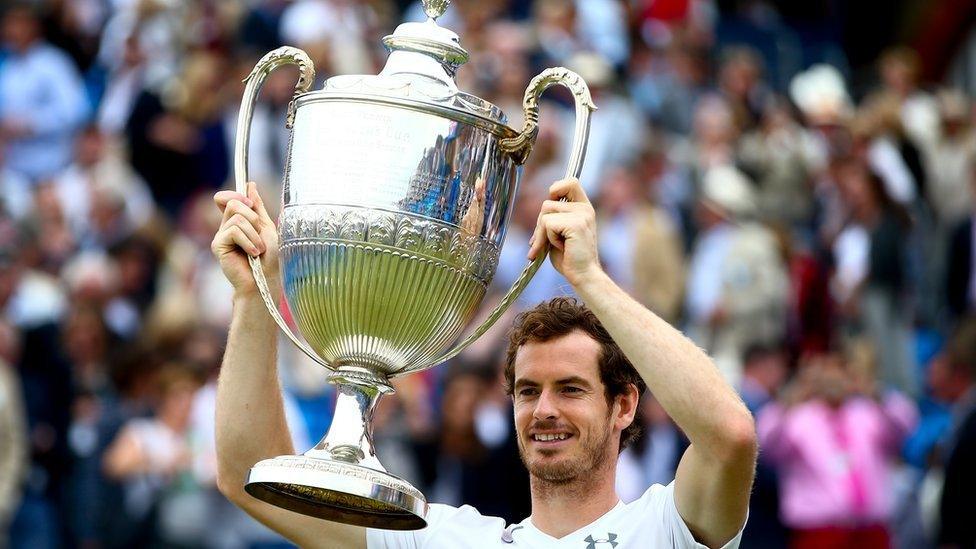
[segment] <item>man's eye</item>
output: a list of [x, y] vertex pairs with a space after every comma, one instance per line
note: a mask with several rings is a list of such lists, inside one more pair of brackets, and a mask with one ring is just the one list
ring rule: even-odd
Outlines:
[[582, 390], [581, 388], [572, 386], [566, 386], [568, 387], [564, 387], [563, 391], [565, 392], [574, 393], [581, 392]]
[[536, 389], [532, 388], [525, 388], [523, 389], [522, 389], [518, 392], [519, 396], [532, 396], [536, 394], [537, 393]]

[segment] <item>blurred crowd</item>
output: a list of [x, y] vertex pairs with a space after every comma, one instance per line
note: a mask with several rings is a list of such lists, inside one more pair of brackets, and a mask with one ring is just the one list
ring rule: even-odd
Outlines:
[[[496, 103], [520, 128], [522, 94], [531, 77], [547, 66], [565, 65], [585, 77], [596, 104], [582, 181], [597, 208], [604, 268], [624, 289], [704, 347], [755, 414], [762, 450], [744, 547], [976, 548], [976, 522], [968, 499], [976, 490], [976, 118], [970, 96], [923, 77], [925, 65], [914, 49], [893, 46], [876, 57], [869, 84], [854, 89], [843, 49], [827, 34], [803, 37], [791, 64], [768, 39], [778, 3], [704, 0], [457, 0], [439, 22], [458, 33], [472, 60], [458, 71], [459, 88]], [[384, 0], [36, 0], [3, 2], [0, 71], [0, 547], [277, 547], [285, 543], [227, 503], [215, 488], [214, 426], [215, 382], [231, 310], [231, 292], [208, 248], [220, 220], [211, 195], [228, 186], [242, 79], [265, 52], [285, 43], [309, 52], [320, 76], [377, 73], [387, 57], [379, 39], [404, 20], [424, 20], [420, 2]], [[499, 380], [503, 338], [513, 312], [459, 359], [401, 380], [375, 413], [376, 442], [384, 465], [422, 489], [431, 502], [469, 505], [513, 523], [529, 514], [528, 477], [519, 463], [509, 402]], [[523, 269], [528, 240], [548, 185], [563, 175], [573, 129], [571, 98], [553, 90], [543, 104], [539, 139], [526, 167], [488, 308]], [[628, 502], [651, 484], [671, 481], [686, 440], [649, 393], [641, 409], [642, 437], [619, 457], [618, 492]], [[298, 73], [282, 68], [268, 79], [253, 117], [250, 172], [270, 204], [279, 192], [288, 137], [283, 119]], [[278, 358], [295, 448], [307, 449], [327, 431], [334, 395], [324, 373], [283, 340]], [[525, 291], [516, 310], [573, 290], [547, 265]]]

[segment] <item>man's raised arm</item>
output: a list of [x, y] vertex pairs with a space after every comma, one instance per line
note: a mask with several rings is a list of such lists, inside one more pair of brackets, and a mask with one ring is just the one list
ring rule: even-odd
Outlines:
[[594, 211], [577, 180], [562, 180], [550, 188], [551, 199], [544, 204], [530, 251], [530, 257], [536, 257], [545, 242], [551, 244], [550, 252], [553, 264], [569, 281], [588, 307], [592, 310], [645, 381], [648, 387], [691, 442], [678, 467], [675, 483], [675, 503], [679, 513], [697, 540], [710, 547], [720, 547], [732, 539], [745, 522], [754, 473], [757, 445], [753, 419], [741, 400], [719, 373], [708, 356], [684, 335], [630, 297], [606, 275], [599, 264]]
[[242, 490], [250, 467], [260, 460], [294, 452], [286, 421], [276, 366], [277, 327], [258, 292], [245, 254], [264, 255], [264, 264], [270, 286], [274, 289], [280, 287], [277, 263], [277, 237], [275, 227], [254, 187], [250, 184], [248, 197], [229, 191], [218, 192], [214, 200], [223, 213], [223, 220], [212, 244], [212, 251], [234, 288], [233, 316], [217, 388], [216, 435], [218, 466], [218, 487], [226, 497], [260, 521], [302, 547], [365, 548], [365, 529], [313, 518], [281, 509], [251, 497]]

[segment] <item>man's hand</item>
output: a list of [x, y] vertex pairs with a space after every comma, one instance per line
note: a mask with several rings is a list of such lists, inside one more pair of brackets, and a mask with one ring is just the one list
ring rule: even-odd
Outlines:
[[530, 260], [535, 259], [547, 243], [551, 246], [550, 251], [550, 258], [554, 267], [575, 287], [588, 277], [602, 272], [598, 257], [595, 212], [578, 179], [571, 178], [558, 181], [549, 188], [550, 199], [543, 203], [534, 234], [531, 240], [528, 256]]
[[263, 255], [263, 265], [270, 289], [275, 292], [280, 286], [277, 231], [257, 191], [255, 183], [251, 182], [247, 186], [248, 196], [232, 191], [221, 191], [215, 194], [214, 201], [223, 214], [222, 222], [211, 244], [211, 250], [218, 260], [223, 271], [232, 284], [237, 295], [249, 295], [258, 292], [246, 255], [257, 257]]

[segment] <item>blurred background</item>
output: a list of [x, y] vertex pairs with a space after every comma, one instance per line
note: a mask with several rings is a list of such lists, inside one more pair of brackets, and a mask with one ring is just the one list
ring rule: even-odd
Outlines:
[[[584, 75], [597, 104], [582, 181], [597, 207], [604, 267], [623, 288], [704, 346], [756, 415], [762, 451], [744, 547], [976, 548], [976, 519], [969, 499], [976, 491], [976, 207], [976, 115], [976, 4], [966, 0], [816, 0], [457, 0], [440, 22], [458, 33], [472, 60], [458, 74], [460, 88], [498, 104], [520, 128], [522, 94], [531, 77], [547, 66], [564, 65]], [[0, 70], [0, 547], [276, 547], [288, 545], [228, 504], [215, 489], [214, 393], [231, 307], [231, 291], [209, 251], [220, 218], [211, 198], [216, 190], [230, 187], [230, 161], [243, 78], [264, 53], [282, 44], [298, 45], [313, 56], [320, 80], [335, 74], [378, 72], [386, 57], [379, 40], [401, 21], [424, 19], [419, 4], [403, 0], [39, 0], [3, 2]], [[470, 505], [514, 523], [529, 514], [528, 481], [515, 450], [510, 404], [498, 375], [510, 317], [451, 364], [398, 380], [398, 394], [384, 401], [374, 422], [381, 460], [436, 502]], [[555, 90], [546, 96], [539, 140], [525, 173], [489, 307], [520, 271], [545, 188], [563, 174], [573, 124], [570, 98]], [[640, 417], [645, 434], [619, 458], [618, 487], [622, 500], [636, 499], [651, 482], [669, 483], [687, 440], [649, 394]], [[250, 171], [268, 202], [277, 202], [288, 134], [283, 122], [297, 73], [281, 69], [268, 80], [254, 116]], [[279, 360], [295, 447], [306, 450], [326, 432], [334, 399], [324, 373], [284, 341]], [[541, 270], [517, 306], [523, 308], [572, 290], [549, 266]]]

